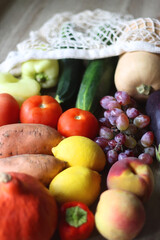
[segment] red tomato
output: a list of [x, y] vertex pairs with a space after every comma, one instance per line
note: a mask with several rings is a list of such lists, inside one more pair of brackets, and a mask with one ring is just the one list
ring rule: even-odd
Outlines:
[[63, 112], [58, 121], [57, 128], [60, 133], [65, 137], [74, 136], [76, 135], [83, 136], [93, 139], [97, 135], [99, 128], [98, 120], [96, 118], [91, 112], [83, 110], [76, 108], [72, 108], [68, 110], [67, 110], [64, 112]]
[[19, 112], [20, 110], [19, 105], [15, 98], [9, 94], [5, 93], [1, 93], [0, 96], [0, 126], [8, 124], [17, 123], [19, 120]]
[[57, 127], [57, 123], [60, 116], [62, 112], [62, 109], [60, 105], [53, 97], [46, 95], [41, 95], [43, 96], [37, 95], [30, 97], [26, 100], [23, 103], [20, 110], [20, 121], [23, 123], [37, 123], [47, 125], [52, 127], [55, 128]]

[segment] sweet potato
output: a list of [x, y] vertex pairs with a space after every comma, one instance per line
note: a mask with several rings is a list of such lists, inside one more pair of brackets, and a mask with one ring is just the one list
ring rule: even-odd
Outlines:
[[25, 173], [30, 175], [34, 177], [47, 186], [56, 175], [66, 167], [66, 163], [63, 161], [59, 160], [53, 156], [49, 155], [41, 154], [23, 154], [21, 155], [17, 155], [9, 157], [4, 158], [0, 158], [0, 172], [16, 172]]
[[62, 137], [59, 132], [55, 129], [46, 125], [40, 124], [34, 124], [16, 123], [18, 124], [13, 124], [5, 125], [0, 127], [0, 158], [2, 158], [15, 155], [24, 154], [47, 154], [52, 155], [51, 149], [59, 143], [62, 139]]

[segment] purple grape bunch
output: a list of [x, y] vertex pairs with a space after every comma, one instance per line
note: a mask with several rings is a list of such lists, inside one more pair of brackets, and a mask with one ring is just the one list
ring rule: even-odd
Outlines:
[[151, 164], [155, 155], [154, 144], [154, 136], [153, 132], [149, 128], [150, 118], [138, 108], [136, 101], [132, 98], [126, 92], [122, 91], [117, 91], [114, 96], [105, 96], [100, 100], [100, 104], [103, 110], [103, 116], [100, 117], [99, 120], [100, 127], [99, 134], [94, 140], [103, 150], [106, 156], [108, 164], [111, 165], [117, 161], [123, 159], [127, 157], [137, 157], [142, 161], [147, 164]]

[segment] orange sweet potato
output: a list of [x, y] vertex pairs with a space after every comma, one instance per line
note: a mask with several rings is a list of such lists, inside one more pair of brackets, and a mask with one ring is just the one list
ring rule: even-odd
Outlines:
[[0, 127], [0, 158], [8, 157], [10, 156], [22, 154], [47, 154], [52, 155], [51, 149], [59, 143], [62, 139], [63, 138], [57, 130], [53, 128], [46, 125], [40, 124], [34, 124], [16, 123], [18, 124], [13, 124], [5, 125]]
[[34, 177], [40, 181], [42, 183], [47, 186], [56, 175], [66, 167], [66, 163], [63, 161], [59, 160], [53, 156], [52, 155], [40, 154], [24, 154], [20, 155], [17, 155], [9, 157], [4, 158], [0, 158], [0, 172], [16, 172], [28, 174]]

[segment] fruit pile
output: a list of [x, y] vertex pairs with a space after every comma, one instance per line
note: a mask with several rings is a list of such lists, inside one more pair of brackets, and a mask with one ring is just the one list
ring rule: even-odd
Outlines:
[[153, 132], [149, 130], [150, 117], [143, 113], [140, 109], [135, 100], [129, 96], [129, 94], [123, 91], [117, 91], [114, 96], [105, 96], [100, 100], [100, 104], [103, 109], [103, 116], [99, 118], [100, 127], [99, 132], [99, 136], [94, 139], [102, 148], [106, 156], [108, 163], [111, 165], [117, 161], [123, 159], [127, 157], [137, 157], [143, 161], [147, 164], [151, 164], [153, 162], [153, 158], [155, 154], [154, 145], [154, 136]]

